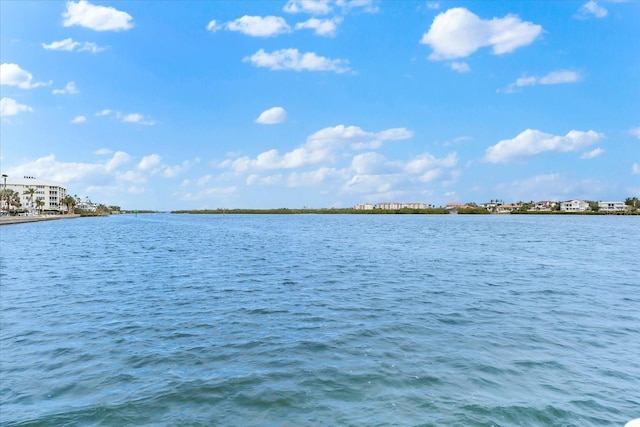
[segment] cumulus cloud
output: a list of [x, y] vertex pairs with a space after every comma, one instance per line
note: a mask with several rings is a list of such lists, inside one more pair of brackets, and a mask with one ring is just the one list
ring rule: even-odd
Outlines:
[[360, 200], [380, 200], [424, 193], [426, 185], [435, 185], [436, 180], [445, 185], [446, 180], [455, 180], [459, 174], [453, 169], [458, 161], [458, 156], [454, 151], [441, 159], [426, 152], [406, 160], [389, 159], [375, 150], [387, 142], [404, 140], [413, 137], [413, 132], [404, 128], [392, 128], [376, 132], [367, 131], [359, 127], [339, 125], [322, 129], [308, 136], [304, 144], [283, 153], [275, 149], [266, 150], [254, 157], [244, 156], [228, 159], [218, 164], [218, 168], [231, 170], [236, 176], [244, 175], [246, 186], [282, 186], [290, 188], [317, 187], [321, 194], [357, 194]]
[[576, 14], [575, 17], [579, 19], [585, 19], [593, 17], [598, 18], [603, 18], [608, 15], [608, 11], [603, 7], [597, 4], [597, 1], [591, 0], [586, 3], [582, 5]]
[[85, 123], [87, 120], [85, 116], [84, 116], [81, 115], [77, 116], [73, 119], [69, 122], [73, 124], [78, 124]]
[[451, 69], [460, 73], [466, 73], [471, 71], [470, 67], [469, 66], [466, 62], [455, 62], [455, 61], [450, 64]]
[[541, 153], [549, 151], [558, 152], [571, 152], [593, 144], [603, 139], [604, 135], [591, 130], [585, 132], [583, 131], [572, 130], [565, 136], [558, 136], [542, 132], [538, 130], [527, 129], [512, 139], [503, 140], [494, 145], [487, 148], [486, 152], [485, 161], [493, 163], [505, 163], [510, 161], [534, 156]]
[[583, 153], [580, 157], [580, 159], [591, 159], [595, 158], [599, 156], [605, 152], [605, 150], [601, 148], [596, 148], [596, 149]]
[[74, 94], [78, 94], [79, 92], [73, 80], [67, 83], [67, 85], [62, 89], [54, 89], [51, 94], [57, 95]]
[[64, 20], [62, 24], [66, 27], [77, 25], [97, 31], [116, 31], [127, 30], [133, 28], [133, 17], [126, 12], [118, 10], [112, 7], [98, 6], [92, 4], [85, 0], [81, 0], [77, 2], [71, 1], [67, 3], [67, 8], [63, 15]]
[[496, 186], [495, 192], [501, 194], [509, 200], [566, 200], [570, 198], [582, 198], [595, 197], [605, 190], [604, 186], [598, 181], [591, 179], [585, 179], [579, 180], [565, 174], [555, 173], [536, 175], [526, 179], [506, 183], [502, 183]]
[[[246, 15], [233, 21], [230, 21], [220, 27], [232, 31], [236, 31], [254, 37], [271, 37], [276, 35], [290, 32], [291, 30], [287, 23], [282, 17], [270, 16], [263, 17], [259, 16], [250, 16]], [[220, 28], [216, 25], [215, 21], [211, 21], [207, 27], [211, 31], [215, 31]]]
[[453, 152], [444, 158], [439, 159], [428, 153], [422, 154], [407, 162], [405, 166], [405, 171], [415, 174], [421, 174], [441, 167], [448, 168], [456, 166], [458, 162], [458, 156], [456, 152]]
[[427, 8], [432, 9], [439, 9], [440, 7], [440, 6], [439, 2], [432, 1], [428, 1], [427, 4]]
[[184, 201], [209, 201], [213, 198], [225, 197], [225, 198], [234, 194], [238, 191], [237, 186], [225, 186], [223, 187], [210, 187], [194, 193], [192, 192], [183, 192], [176, 194], [176, 197]]
[[342, 17], [337, 17], [330, 19], [324, 19], [312, 18], [306, 21], [298, 23], [295, 25], [296, 30], [305, 29], [310, 29], [314, 31], [316, 35], [325, 36], [335, 36], [337, 27], [342, 21]]
[[223, 26], [219, 24], [216, 20], [210, 20], [206, 28], [208, 31], [215, 32], [223, 28]]
[[257, 67], [268, 68], [272, 70], [316, 71], [332, 71], [338, 73], [343, 73], [349, 71], [348, 61], [343, 59], [331, 59], [318, 55], [313, 52], [301, 53], [296, 49], [283, 49], [268, 53], [261, 49], [251, 56], [243, 58], [243, 62], [249, 62]]
[[117, 115], [121, 120], [122, 122], [127, 123], [131, 123], [150, 126], [156, 124], [156, 122], [152, 120], [147, 119], [144, 115], [137, 113], [124, 114], [118, 113]]
[[636, 163], [633, 163], [632, 168], [632, 173], [635, 174], [640, 174], [640, 164]]
[[542, 77], [523, 77], [519, 78], [514, 82], [510, 84], [503, 90], [498, 90], [498, 92], [511, 93], [515, 92], [519, 88], [527, 86], [542, 85], [550, 85], [571, 83], [575, 83], [581, 81], [581, 76], [578, 72], [569, 70], [556, 70]]
[[[334, 168], [323, 167], [316, 170], [300, 172], [296, 171], [290, 172], [283, 184], [290, 188], [314, 186], [317, 185], [322, 185], [328, 182], [335, 182], [346, 178], [347, 176], [346, 171], [342, 170], [338, 170]], [[261, 184], [267, 184], [267, 182], [262, 181]]]
[[140, 170], [147, 171], [152, 169], [156, 167], [161, 164], [161, 157], [157, 154], [152, 154], [142, 158], [140, 162], [138, 163], [137, 168]]
[[631, 128], [629, 131], [629, 133], [639, 139], [640, 139], [640, 127], [634, 127], [636, 128]]
[[81, 52], [86, 51], [93, 53], [97, 53], [104, 50], [106, 48], [98, 46], [96, 43], [90, 42], [79, 42], [75, 41], [71, 38], [69, 38], [59, 41], [55, 41], [49, 44], [41, 43], [42, 47], [47, 50], [66, 51], [72, 52], [75, 51]]
[[5, 85], [18, 87], [22, 89], [30, 89], [49, 85], [53, 82], [33, 82], [33, 77], [31, 73], [20, 68], [20, 66], [14, 63], [4, 63], [0, 65], [0, 84]]
[[115, 169], [127, 162], [129, 158], [128, 154], [121, 152], [115, 152], [111, 158], [101, 162], [95, 163], [67, 162], [59, 161], [53, 154], [27, 162], [10, 170], [10, 175], [19, 176], [27, 175], [36, 176], [67, 184], [75, 183], [85, 185], [112, 185], [120, 178], [120, 174], [115, 174]]
[[316, 15], [324, 15], [330, 13], [333, 9], [333, 7], [330, 0], [288, 0], [283, 9], [286, 13], [306, 13]]
[[394, 128], [379, 132], [368, 132], [356, 126], [350, 126], [338, 125], [338, 126], [326, 128], [316, 132], [308, 137], [306, 143], [284, 154], [280, 154], [275, 148], [264, 152], [252, 159], [246, 156], [223, 162], [218, 166], [231, 168], [237, 173], [255, 170], [292, 169], [311, 165], [333, 163], [344, 150], [352, 151], [379, 147], [383, 142], [406, 139], [413, 136], [413, 132], [403, 128]]
[[521, 47], [529, 45], [539, 37], [542, 32], [542, 26], [528, 22], [522, 21], [517, 15], [508, 15], [503, 18], [482, 19], [465, 8], [458, 7], [450, 9], [436, 16], [428, 32], [424, 34], [420, 42], [430, 46], [433, 50], [428, 59], [439, 60], [467, 57], [482, 47], [491, 47], [493, 54], [499, 55], [512, 52]]
[[110, 114], [111, 114], [112, 111], [108, 109], [104, 109], [99, 112], [97, 112], [96, 111], [95, 116], [106, 116]]
[[403, 167], [402, 163], [387, 160], [382, 154], [375, 152], [366, 152], [354, 156], [351, 162], [351, 168], [356, 174], [361, 175], [388, 174], [401, 172]]
[[287, 116], [285, 109], [281, 107], [273, 107], [261, 113], [259, 117], [256, 119], [256, 123], [265, 124], [278, 124], [284, 122]]
[[5, 97], [0, 100], [0, 117], [4, 117], [13, 116], [18, 114], [22, 112], [31, 112], [34, 110], [28, 106], [23, 104], [19, 104], [15, 99]]

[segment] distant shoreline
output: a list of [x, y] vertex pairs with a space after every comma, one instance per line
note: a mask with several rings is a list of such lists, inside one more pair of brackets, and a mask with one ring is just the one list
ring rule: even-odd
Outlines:
[[227, 214], [328, 214], [383, 215], [451, 215], [455, 214], [468, 215], [565, 215], [639, 215], [639, 212], [596, 212], [592, 211], [580, 212], [550, 211], [517, 211], [505, 213], [493, 213], [480, 208], [476, 208], [454, 212], [450, 212], [444, 208], [418, 209], [405, 209], [389, 210], [385, 209], [359, 210], [351, 208], [300, 209], [278, 208], [280, 209], [215, 209], [193, 210], [178, 210], [169, 212], [172, 214], [222, 215]]
[[6, 216], [0, 217], [0, 225], [8, 225], [26, 223], [35, 222], [56, 220], [65, 219], [72, 219], [81, 217], [79, 214], [74, 214], [72, 215], [61, 215], [39, 216]]

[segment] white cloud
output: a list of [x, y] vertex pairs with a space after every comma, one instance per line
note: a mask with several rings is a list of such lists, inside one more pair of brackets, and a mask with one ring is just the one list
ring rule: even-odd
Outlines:
[[546, 85], [558, 84], [567, 83], [572, 83], [580, 81], [581, 77], [580, 74], [574, 71], [566, 70], [559, 70], [550, 73], [543, 77], [539, 79], [539, 84]]
[[424, 34], [420, 42], [431, 46], [433, 50], [428, 59], [435, 60], [452, 59], [466, 57], [470, 55], [480, 48], [490, 46], [494, 54], [498, 55], [512, 52], [516, 49], [530, 44], [538, 38], [542, 32], [542, 26], [527, 22], [523, 22], [517, 15], [508, 15], [503, 18], [495, 18], [488, 20], [484, 20], [468, 10], [460, 7], [450, 9], [436, 16], [428, 32]]
[[268, 53], [261, 49], [250, 57], [245, 57], [242, 61], [252, 63], [254, 66], [268, 68], [272, 70], [316, 71], [333, 71], [339, 73], [343, 73], [349, 71], [347, 60], [339, 59], [331, 59], [320, 56], [313, 52], [301, 53], [296, 49], [283, 49]]
[[22, 69], [16, 63], [4, 63], [0, 65], [0, 85], [16, 86], [22, 89], [26, 89], [37, 88], [37, 87], [50, 85], [52, 82], [50, 81], [46, 83], [42, 82], [32, 82], [33, 78], [32, 74], [27, 71]]
[[95, 151], [96, 156], [97, 155], [107, 155], [112, 153], [113, 151], [110, 149], [104, 148], [102, 148]]
[[512, 139], [503, 140], [492, 146], [486, 149], [485, 161], [493, 163], [505, 163], [510, 161], [534, 156], [541, 153], [549, 151], [562, 152], [571, 152], [595, 143], [604, 138], [604, 135], [591, 130], [585, 132], [583, 131], [572, 130], [565, 136], [560, 136], [544, 133], [538, 130], [527, 129]]
[[360, 8], [363, 12], [368, 13], [375, 13], [379, 12], [379, 8], [374, 5], [374, 0], [335, 0], [335, 4], [339, 7], [341, 7], [343, 13], [347, 13], [352, 10]]
[[121, 165], [128, 163], [131, 159], [130, 155], [122, 151], [118, 151], [113, 154], [112, 158], [105, 163], [105, 167], [106, 171], [113, 171]]
[[95, 116], [105, 116], [111, 114], [112, 111], [108, 109], [103, 109], [102, 111], [98, 112], [95, 113]]
[[223, 27], [215, 20], [211, 20], [208, 24], [206, 28], [208, 31], [215, 32], [221, 29]]
[[184, 201], [205, 201], [209, 202], [213, 198], [218, 198], [222, 197], [225, 198], [228, 196], [235, 194], [238, 190], [236, 186], [227, 186], [225, 187], [213, 187], [202, 190], [196, 193], [191, 193], [189, 192], [176, 194], [176, 197]]
[[[286, 178], [285, 185], [290, 188], [301, 187], [305, 187], [319, 185], [323, 185], [328, 182], [335, 182], [339, 180], [347, 178], [345, 171], [339, 170], [332, 168], [323, 167], [313, 171], [297, 172], [295, 171], [290, 173]], [[268, 183], [263, 181], [262, 184], [266, 184]]]
[[66, 51], [70, 52], [75, 51], [81, 52], [82, 51], [87, 51], [93, 53], [97, 53], [106, 49], [92, 42], [85, 42], [83, 43], [75, 41], [71, 38], [69, 38], [59, 41], [55, 41], [49, 44], [41, 43], [42, 47], [47, 50]]
[[388, 161], [383, 155], [375, 152], [366, 152], [354, 156], [351, 162], [350, 168], [358, 175], [396, 174], [402, 171], [403, 166], [401, 162]]
[[32, 112], [33, 110], [32, 108], [26, 105], [22, 104], [18, 104], [16, 100], [11, 98], [5, 98], [0, 99], [0, 117], [4, 117], [13, 116], [18, 114], [22, 112]]
[[458, 162], [458, 156], [456, 152], [452, 152], [446, 158], [439, 159], [428, 153], [422, 154], [407, 162], [405, 166], [405, 171], [415, 174], [421, 174], [434, 169], [442, 167], [450, 168], [456, 166]]
[[542, 77], [523, 77], [519, 78], [514, 82], [508, 85], [506, 89], [502, 90], [498, 90], [498, 92], [512, 93], [516, 91], [516, 88], [519, 88], [527, 86], [542, 85], [550, 85], [570, 83], [575, 83], [581, 81], [581, 76], [578, 72], [569, 70], [556, 70]]
[[521, 200], [525, 201], [532, 200], [551, 200], [555, 201], [566, 200], [570, 198], [579, 198], [581, 199], [591, 197], [595, 198], [605, 190], [601, 183], [592, 179], [588, 179], [578, 180], [565, 174], [555, 173], [537, 175], [526, 179], [497, 185], [495, 189], [496, 193], [501, 194], [508, 200]]
[[256, 123], [265, 124], [278, 124], [284, 122], [287, 116], [285, 109], [281, 107], [273, 107], [261, 113], [259, 117], [256, 119]]
[[333, 9], [332, 5], [330, 0], [288, 0], [283, 9], [286, 13], [306, 13], [316, 15], [324, 15], [330, 13]]
[[342, 186], [340, 190], [345, 193], [360, 194], [376, 194], [383, 199], [394, 199], [392, 188], [398, 184], [401, 177], [398, 175], [388, 174], [386, 175], [355, 175]]
[[597, 1], [591, 0], [586, 3], [582, 5], [575, 16], [577, 18], [582, 19], [591, 18], [589, 17], [603, 18], [608, 15], [608, 11], [603, 7], [597, 4]]
[[143, 157], [137, 166], [138, 169], [145, 171], [151, 170], [161, 164], [161, 156], [157, 154], [154, 154]]
[[81, 0], [76, 3], [72, 1], [67, 3], [67, 9], [63, 16], [64, 20], [63, 25], [66, 27], [77, 25], [97, 31], [114, 31], [127, 30], [133, 28], [132, 16], [126, 12], [120, 11], [112, 7], [98, 6], [92, 4], [85, 0]]
[[98, 163], [63, 162], [56, 160], [54, 154], [31, 161], [30, 161], [12, 169], [10, 175], [17, 176], [30, 175], [52, 180], [66, 184], [75, 183], [83, 185], [113, 185], [114, 181], [120, 179], [120, 175], [114, 170], [119, 166], [123, 165], [127, 162], [129, 157], [126, 153], [120, 152], [115, 152], [111, 159]]
[[450, 65], [451, 69], [460, 73], [466, 73], [471, 71], [470, 67], [469, 66], [466, 62], [452, 62]]
[[580, 159], [591, 159], [595, 158], [599, 156], [605, 152], [605, 150], [601, 148], [596, 148], [596, 149], [583, 153], [580, 157]]
[[395, 128], [376, 133], [365, 131], [355, 126], [338, 125], [334, 127], [326, 128], [316, 132], [308, 137], [306, 143], [284, 154], [280, 154], [276, 149], [271, 149], [260, 154], [253, 159], [246, 156], [222, 162], [217, 166], [232, 169], [237, 173], [256, 170], [292, 169], [311, 165], [333, 163], [345, 150], [349, 151], [380, 147], [383, 142], [412, 138], [413, 132], [403, 128]]
[[132, 113], [124, 115], [118, 113], [118, 117], [120, 118], [122, 122], [127, 123], [132, 123], [151, 126], [156, 124], [156, 122], [145, 118], [144, 115], [137, 113]]
[[440, 7], [440, 6], [439, 2], [431, 1], [427, 1], [427, 8], [432, 9], [439, 9]]
[[85, 116], [84, 116], [81, 115], [77, 116], [73, 119], [69, 122], [73, 124], [78, 124], [85, 123], [87, 120]]
[[71, 81], [67, 83], [67, 85], [62, 89], [54, 89], [51, 93], [55, 95], [74, 94], [78, 94], [79, 92], [73, 81]]
[[632, 168], [632, 173], [635, 174], [640, 174], [640, 164], [636, 163], [633, 163]]
[[[284, 19], [282, 17], [270, 16], [263, 17], [259, 16], [250, 16], [246, 15], [233, 21], [227, 22], [224, 26], [227, 30], [240, 32], [246, 35], [257, 37], [269, 37], [285, 33], [289, 33], [291, 30]], [[209, 31], [216, 31], [215, 21], [211, 30]], [[207, 27], [207, 28], [211, 27], [211, 21]]]
[[342, 17], [336, 17], [331, 19], [324, 19], [312, 18], [306, 21], [298, 23], [295, 25], [296, 30], [305, 29], [313, 29], [316, 35], [325, 36], [335, 36], [338, 24], [342, 22]]
[[629, 133], [639, 139], [640, 139], [640, 127], [634, 127], [636, 128], [631, 128], [629, 131]]

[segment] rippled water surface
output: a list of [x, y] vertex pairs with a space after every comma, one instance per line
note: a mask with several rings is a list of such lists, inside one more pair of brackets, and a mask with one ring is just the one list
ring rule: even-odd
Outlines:
[[2, 425], [123, 426], [127, 425], [314, 426], [432, 426], [619, 426], [640, 415], [640, 217], [404, 215], [226, 215], [198, 216], [161, 214], [63, 220], [0, 227], [0, 421]]

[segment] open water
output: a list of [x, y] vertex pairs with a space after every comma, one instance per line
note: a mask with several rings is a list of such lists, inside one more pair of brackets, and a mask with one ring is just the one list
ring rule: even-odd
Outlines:
[[619, 426], [640, 415], [640, 217], [451, 215], [183, 215], [159, 214], [65, 220], [0, 227], [0, 424], [4, 426]]

